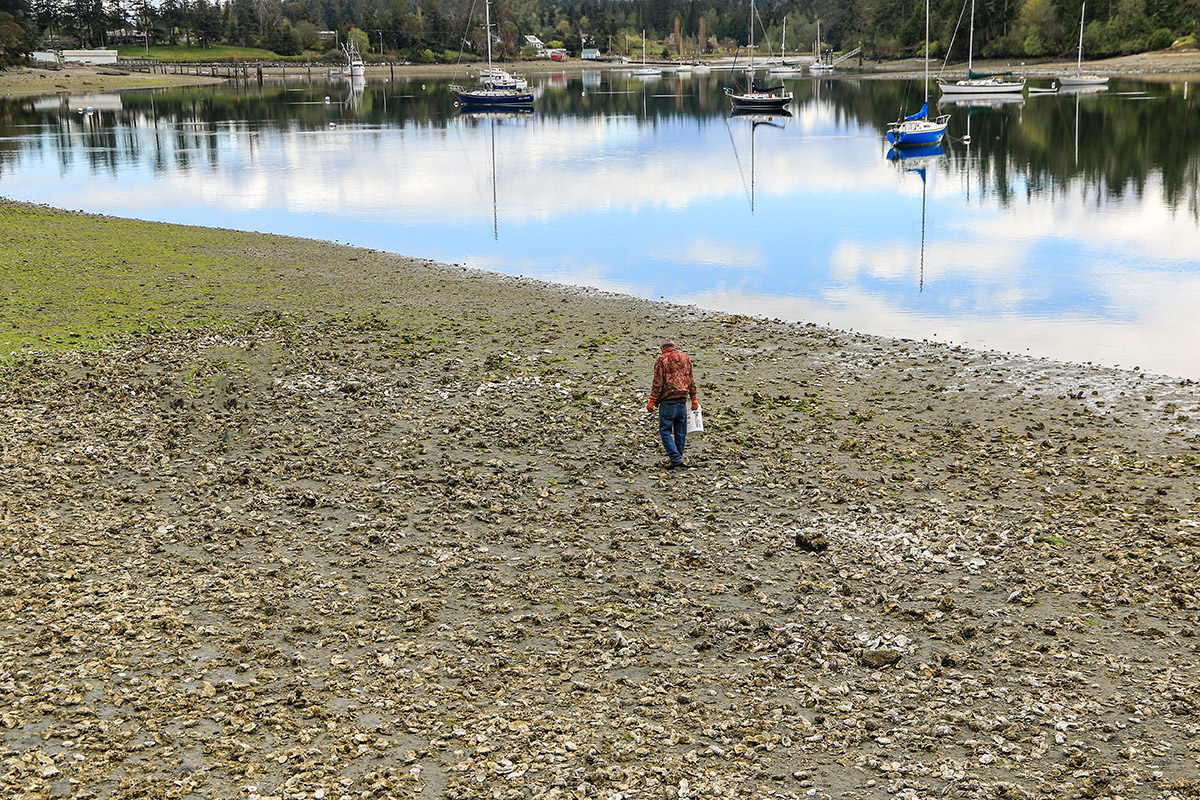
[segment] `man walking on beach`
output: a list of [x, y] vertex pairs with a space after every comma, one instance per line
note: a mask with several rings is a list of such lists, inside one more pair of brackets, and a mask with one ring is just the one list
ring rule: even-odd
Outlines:
[[685, 444], [688, 411], [687, 403], [690, 398], [692, 411], [699, 408], [697, 389], [690, 360], [686, 353], [678, 350], [670, 338], [661, 343], [661, 353], [655, 362], [653, 382], [647, 409], [652, 412], [657, 404], [659, 411], [659, 429], [664, 449], [669, 459], [668, 469], [684, 467], [683, 456]]

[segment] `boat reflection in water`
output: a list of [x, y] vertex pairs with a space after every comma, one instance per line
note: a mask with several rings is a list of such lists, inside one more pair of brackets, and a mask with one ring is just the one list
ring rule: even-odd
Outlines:
[[[753, 215], [755, 200], [755, 133], [760, 126], [764, 125], [779, 129], [785, 128], [786, 120], [793, 118], [791, 112], [785, 109], [767, 113], [738, 109], [734, 109], [729, 113], [729, 118], [749, 121], [751, 125], [749, 195], [751, 211]], [[734, 154], [741, 170], [740, 160], [737, 153], [736, 143], [734, 145]], [[733, 139], [731, 131], [731, 144]]]
[[888, 150], [887, 158], [903, 167], [904, 171], [919, 174], [922, 183], [921, 227], [919, 270], [919, 292], [923, 292], [924, 284], [926, 215], [927, 171], [945, 152], [943, 144], [909, 147], [893, 147]]
[[465, 106], [460, 109], [460, 115], [480, 124], [486, 120], [489, 127], [489, 165], [492, 212], [492, 232], [494, 241], [499, 241], [499, 216], [496, 137], [496, 126], [506, 121], [531, 116], [533, 112], [533, 107], [512, 107], [501, 110]]
[[1024, 105], [1025, 99], [1023, 94], [960, 94], [944, 94], [938, 101], [939, 106], [952, 106], [968, 108], [988, 108], [997, 109], [1012, 106], [1020, 107]]

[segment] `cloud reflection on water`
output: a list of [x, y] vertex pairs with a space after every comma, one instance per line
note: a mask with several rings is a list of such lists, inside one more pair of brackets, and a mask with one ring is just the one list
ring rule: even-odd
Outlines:
[[[1076, 179], [1061, 179], [1047, 190], [1032, 186], [1020, 163], [1004, 164], [1005, 196], [983, 178], [984, 161], [967, 161], [959, 145], [927, 165], [925, 183], [910, 166], [886, 162], [880, 131], [827, 100], [814, 98], [776, 126], [714, 116], [645, 117], [636, 113], [539, 115], [518, 118], [452, 117], [390, 125], [342, 120], [333, 127], [235, 123], [178, 124], [128, 112], [105, 151], [104, 119], [65, 118], [57, 132], [41, 131], [0, 154], [0, 190], [11, 196], [62, 206], [145, 218], [313, 236], [506, 272], [685, 302], [726, 311], [824, 323], [889, 335], [957, 341], [979, 347], [1129, 365], [1200, 378], [1200, 365], [1176, 346], [1199, 332], [1192, 309], [1200, 299], [1200, 280], [1191, 274], [1200, 245], [1196, 220], [1165, 202], [1167, 192], [1155, 175], [1118, 197]], [[927, 218], [922, 252], [921, 201]]]

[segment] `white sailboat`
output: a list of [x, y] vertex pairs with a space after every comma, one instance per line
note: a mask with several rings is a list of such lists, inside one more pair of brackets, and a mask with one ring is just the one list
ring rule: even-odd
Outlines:
[[814, 60], [809, 66], [810, 72], [814, 74], [823, 74], [832, 73], [835, 69], [831, 61], [826, 61], [822, 59], [821, 47], [820, 24], [819, 18], [816, 23], [817, 36], [814, 46]]
[[781, 45], [781, 62], [779, 66], [768, 69], [769, 74], [781, 76], [790, 76], [801, 75], [803, 72], [803, 66], [796, 63], [788, 63], [786, 56], [786, 41], [787, 19], [785, 15], [783, 22], [783, 29]]
[[[782, 86], [774, 87], [758, 87], [754, 79], [754, 31], [756, 16], [754, 0], [750, 0], [750, 26], [749, 40], [750, 62], [747, 79], [750, 87], [742, 91], [727, 85], [724, 90], [735, 111], [762, 111], [781, 110], [793, 100], [793, 93]], [[735, 73], [731, 71], [731, 81]]]
[[480, 82], [489, 88], [502, 88], [523, 90], [528, 88], [528, 81], [524, 76], [512, 74], [502, 68], [493, 67], [480, 70]]
[[975, 4], [972, 0], [968, 58], [968, 78], [952, 82], [939, 78], [938, 83], [943, 94], [999, 94], [1022, 93], [1025, 85], [1025, 78], [1013, 79], [998, 75], [981, 74], [973, 72], [973, 41]]
[[1060, 76], [1058, 80], [1061, 87], [1096, 86], [1106, 86], [1109, 80], [1108, 76], [1101, 76], [1093, 74], [1087, 75], [1082, 74], [1082, 53], [1084, 26], [1084, 18], [1086, 6], [1086, 1], [1081, 5], [1081, 16], [1079, 40], [1077, 63], [1077, 72], [1073, 75]]
[[638, 77], [656, 77], [661, 75], [662, 69], [655, 67], [647, 67], [646, 62], [646, 38], [645, 29], [642, 32], [642, 66], [632, 72], [633, 76]]

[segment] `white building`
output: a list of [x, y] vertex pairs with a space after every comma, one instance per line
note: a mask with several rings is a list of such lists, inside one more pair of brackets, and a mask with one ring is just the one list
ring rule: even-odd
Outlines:
[[71, 63], [106, 64], [117, 64], [117, 51], [108, 49], [97, 49], [93, 50], [63, 50], [63, 61]]

